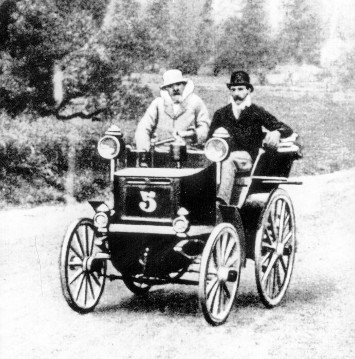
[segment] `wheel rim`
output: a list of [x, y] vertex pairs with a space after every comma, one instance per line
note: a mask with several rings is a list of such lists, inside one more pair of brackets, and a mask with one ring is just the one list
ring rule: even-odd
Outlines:
[[257, 288], [262, 301], [267, 307], [272, 307], [278, 304], [284, 296], [288, 287], [291, 278], [294, 262], [296, 248], [295, 219], [292, 203], [287, 193], [281, 190], [277, 190], [272, 197], [262, 216], [261, 225], [257, 233], [255, 247], [255, 264]]
[[206, 320], [213, 325], [219, 325], [225, 322], [229, 314], [235, 298], [239, 284], [241, 264], [241, 249], [238, 235], [234, 228], [230, 224], [220, 223], [211, 234], [208, 240], [202, 255], [201, 262], [199, 288], [200, 305]]
[[65, 298], [70, 306], [75, 310], [81, 312], [86, 312], [92, 310], [97, 304], [102, 294], [104, 288], [106, 272], [106, 262], [102, 260], [93, 260], [94, 248], [95, 230], [91, 219], [83, 219], [73, 224], [68, 230], [63, 242], [61, 258], [61, 278], [63, 293]]

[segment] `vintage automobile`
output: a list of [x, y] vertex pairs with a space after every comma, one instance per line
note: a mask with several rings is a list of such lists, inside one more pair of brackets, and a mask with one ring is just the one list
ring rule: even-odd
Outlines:
[[[106, 279], [121, 279], [132, 292], [138, 295], [146, 294], [152, 286], [174, 283], [198, 285], [199, 302], [205, 319], [212, 325], [219, 325], [225, 322], [234, 303], [240, 279], [241, 269], [248, 259], [254, 260], [257, 289], [261, 299], [266, 307], [274, 307], [282, 300], [288, 287], [293, 269], [296, 249], [296, 226], [293, 205], [287, 192], [278, 186], [301, 183], [288, 179], [293, 161], [301, 157], [300, 150], [295, 143], [295, 136], [282, 141], [277, 151], [261, 149], [250, 173], [241, 175], [235, 181], [232, 205], [217, 205], [215, 192], [221, 177], [221, 162], [229, 155], [228, 134], [224, 129], [218, 129], [212, 138], [207, 141], [204, 150], [188, 149], [182, 138], [172, 138], [158, 142], [152, 141], [150, 152], [140, 152], [125, 144], [120, 130], [112, 125], [98, 143], [98, 151], [103, 158], [110, 160], [110, 174], [113, 185], [113, 207], [102, 201], [89, 201], [95, 212], [94, 218], [80, 218], [70, 225], [63, 240], [60, 259], [60, 272], [63, 294], [70, 307], [81, 314], [92, 311], [99, 301], [104, 289]], [[119, 273], [107, 275], [107, 260]]]

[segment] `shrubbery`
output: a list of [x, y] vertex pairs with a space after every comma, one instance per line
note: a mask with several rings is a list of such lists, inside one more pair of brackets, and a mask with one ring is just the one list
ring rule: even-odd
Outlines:
[[[1, 185], [0, 198], [0, 208], [8, 204], [18, 205], [28, 204], [32, 205], [48, 202], [64, 202], [68, 194], [81, 201], [106, 192], [109, 181], [108, 163], [99, 156], [96, 149], [97, 141], [103, 134], [108, 127], [110, 123], [94, 122], [82, 120], [73, 122], [63, 122], [50, 117], [36, 119], [30, 116], [21, 116], [17, 119], [13, 119], [2, 113], [0, 120], [2, 135], [0, 139], [0, 181]], [[134, 129], [134, 122], [124, 124], [128, 139], [132, 137]]]

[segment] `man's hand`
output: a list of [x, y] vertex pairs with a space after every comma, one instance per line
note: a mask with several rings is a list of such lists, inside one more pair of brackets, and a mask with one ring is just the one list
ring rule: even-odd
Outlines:
[[275, 130], [267, 133], [264, 139], [263, 144], [265, 146], [272, 149], [277, 149], [277, 148], [279, 144], [281, 135], [279, 131]]
[[193, 137], [195, 135], [195, 131], [192, 129], [188, 129], [190, 130], [180, 130], [176, 132], [177, 135], [183, 138]]

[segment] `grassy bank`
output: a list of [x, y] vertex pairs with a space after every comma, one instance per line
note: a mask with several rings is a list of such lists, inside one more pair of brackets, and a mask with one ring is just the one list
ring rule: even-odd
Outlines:
[[[96, 150], [96, 142], [110, 124], [77, 119], [64, 122], [51, 117], [39, 118], [23, 115], [18, 118], [13, 119], [4, 114], [0, 114], [0, 207], [5, 208], [9, 205], [34, 205], [51, 202], [66, 202], [70, 197], [80, 201], [107, 193], [108, 175], [108, 164], [99, 157]], [[296, 163], [293, 170], [293, 175], [308, 175], [328, 173], [355, 166], [355, 104], [352, 98], [343, 98], [334, 93], [317, 91], [310, 89], [301, 89], [257, 87], [253, 95], [255, 103], [263, 106], [281, 120], [289, 124], [301, 137], [304, 147], [304, 158]], [[225, 84], [226, 78], [194, 78], [197, 93], [204, 99], [211, 114], [217, 109], [228, 102], [228, 94]], [[136, 121], [125, 122], [111, 121], [120, 126], [128, 143], [132, 142]], [[152, 89], [156, 96], [159, 92], [160, 78], [150, 78], [143, 79]]]

